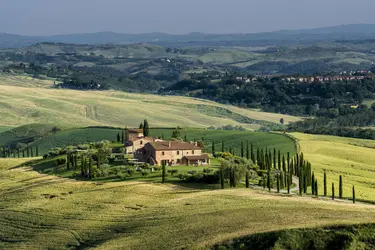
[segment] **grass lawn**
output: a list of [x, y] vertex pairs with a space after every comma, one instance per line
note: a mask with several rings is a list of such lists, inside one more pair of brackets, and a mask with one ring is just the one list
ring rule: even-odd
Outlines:
[[292, 136], [296, 138], [305, 156], [311, 163], [319, 184], [319, 192], [323, 195], [323, 175], [326, 170], [327, 174], [328, 192], [330, 196], [332, 182], [335, 182], [336, 192], [338, 196], [339, 176], [343, 176], [344, 197], [351, 197], [352, 193], [352, 186], [355, 185], [357, 198], [365, 199], [375, 201], [375, 188], [374, 184], [375, 174], [375, 141], [331, 136], [300, 134], [302, 133], [292, 133]]
[[336, 224], [370, 223], [375, 221], [375, 211], [373, 206], [360, 204], [355, 205], [329, 201], [324, 201], [306, 198], [280, 196], [249, 189], [206, 189], [148, 182], [132, 181], [104, 183], [79, 181], [41, 174], [27, 167], [13, 168], [25, 161], [21, 159], [0, 159], [0, 248], [17, 249], [95, 248], [102, 249], [168, 249], [183, 248], [188, 249], [207, 248], [219, 242], [251, 234], [283, 229], [313, 227]]

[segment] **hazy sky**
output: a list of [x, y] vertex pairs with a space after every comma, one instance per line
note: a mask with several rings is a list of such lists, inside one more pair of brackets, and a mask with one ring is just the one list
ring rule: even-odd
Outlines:
[[179, 34], [192, 32], [219, 33], [247, 33], [288, 29], [311, 28], [344, 24], [361, 23], [375, 24], [375, 16], [372, 12], [375, 8], [375, 0], [34, 0], [0, 0], [0, 32], [14, 33], [28, 35], [43, 35], [73, 33], [83, 33], [103, 31], [112, 31], [125, 33], [163, 32]]

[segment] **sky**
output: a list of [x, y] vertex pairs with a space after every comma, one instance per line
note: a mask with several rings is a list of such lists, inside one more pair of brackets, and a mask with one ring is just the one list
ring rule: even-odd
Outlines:
[[162, 32], [174, 34], [184, 34], [192, 32], [217, 33], [249, 33], [273, 31], [285, 29], [298, 29], [324, 27], [345, 24], [356, 24], [360, 23], [375, 24], [375, 15], [371, 12], [375, 7], [375, 0], [183, 0], [48, 0], [0, 0], [0, 32], [27, 35], [47, 35], [109, 31], [124, 33], [135, 33]]

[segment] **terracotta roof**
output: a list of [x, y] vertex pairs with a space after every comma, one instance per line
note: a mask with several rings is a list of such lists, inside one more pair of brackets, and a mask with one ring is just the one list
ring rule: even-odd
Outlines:
[[129, 133], [143, 133], [143, 129], [137, 129], [129, 128], [127, 129]]
[[209, 158], [210, 157], [206, 154], [201, 154], [203, 155], [195, 155], [185, 156], [182, 158], [186, 158], [188, 160], [208, 160]]
[[129, 139], [130, 142], [134, 142], [139, 140], [143, 140], [141, 139], [148, 141], [153, 141], [156, 139], [152, 137], [133, 137]]
[[152, 142], [148, 143], [157, 151], [160, 151], [165, 150], [163, 151], [172, 150], [201, 150], [201, 147], [195, 145], [190, 143], [185, 142], [173, 141], [164, 141], [160, 142]]

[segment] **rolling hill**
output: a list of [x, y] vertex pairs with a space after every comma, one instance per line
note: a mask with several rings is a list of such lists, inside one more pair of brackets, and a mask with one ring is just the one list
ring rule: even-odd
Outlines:
[[27, 167], [18, 167], [24, 160], [0, 159], [0, 193], [2, 201], [0, 205], [0, 247], [12, 249], [32, 249], [81, 248], [114, 249], [120, 247], [126, 249], [169, 249], [173, 248], [196, 249], [207, 249], [220, 242], [252, 234], [294, 228], [306, 228], [333, 225], [343, 225], [375, 222], [375, 214], [373, 206], [360, 204], [355, 205], [339, 202], [315, 200], [310, 198], [285, 197], [249, 189], [237, 189], [215, 190], [184, 187], [168, 184], [137, 182], [132, 181], [107, 183], [83, 182], [40, 174]]
[[0, 103], [0, 114], [2, 118], [0, 126], [18, 126], [32, 123], [53, 124], [60, 127], [114, 126], [112, 127], [137, 126], [146, 118], [155, 127], [203, 127], [229, 125], [239, 125], [249, 129], [258, 129], [263, 123], [278, 123], [283, 116], [286, 123], [300, 119], [297, 117], [249, 110], [197, 99], [174, 96], [163, 96], [135, 94], [113, 91], [80, 91], [42, 88], [34, 88], [0, 85], [1, 98]]

